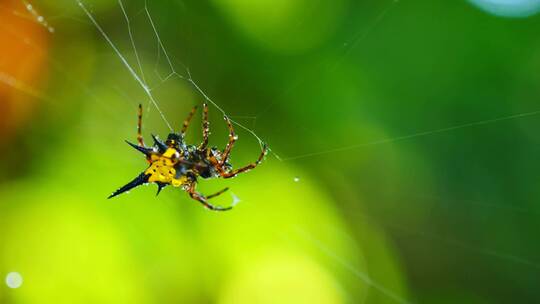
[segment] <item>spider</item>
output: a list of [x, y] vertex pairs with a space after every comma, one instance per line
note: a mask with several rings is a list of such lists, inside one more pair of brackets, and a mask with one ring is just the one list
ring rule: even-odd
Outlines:
[[170, 133], [165, 143], [152, 134], [154, 144], [151, 148], [145, 146], [142, 135], [142, 105], [139, 104], [138, 111], [137, 137], [138, 145], [125, 141], [138, 151], [144, 154], [149, 164], [148, 168], [133, 180], [117, 190], [108, 197], [109, 199], [143, 184], [156, 183], [158, 187], [157, 194], [166, 186], [180, 187], [188, 193], [192, 199], [196, 200], [210, 210], [219, 211], [229, 210], [233, 207], [221, 207], [210, 204], [208, 200], [226, 192], [229, 188], [225, 188], [216, 193], [206, 196], [196, 191], [197, 180], [198, 176], [204, 179], [213, 178], [232, 178], [241, 173], [246, 172], [254, 168], [262, 162], [267, 152], [267, 145], [263, 143], [261, 152], [256, 162], [235, 170], [229, 162], [231, 150], [238, 138], [234, 131], [231, 121], [227, 116], [223, 116], [229, 128], [229, 140], [223, 152], [216, 147], [208, 148], [209, 134], [208, 105], [203, 103], [203, 121], [202, 125], [203, 141], [198, 146], [186, 144], [184, 140], [185, 133], [197, 109], [197, 105], [193, 108], [184, 122], [180, 133]]

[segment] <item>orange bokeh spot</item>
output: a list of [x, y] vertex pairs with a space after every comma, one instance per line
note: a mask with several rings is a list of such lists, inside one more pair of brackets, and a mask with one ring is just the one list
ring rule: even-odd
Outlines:
[[7, 0], [0, 4], [0, 50], [0, 138], [6, 139], [27, 122], [31, 116], [32, 110], [44, 99], [38, 88], [44, 79], [44, 67], [48, 50], [48, 39], [51, 34], [27, 8], [25, 2], [18, 0]]

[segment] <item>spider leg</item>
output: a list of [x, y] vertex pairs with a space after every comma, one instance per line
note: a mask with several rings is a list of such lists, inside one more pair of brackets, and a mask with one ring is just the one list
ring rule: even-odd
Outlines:
[[186, 119], [184, 120], [182, 128], [180, 133], [183, 135], [184, 135], [195, 113], [197, 109], [197, 106], [194, 106]]
[[206, 196], [206, 199], [210, 199], [216, 197], [220, 195], [230, 189], [227, 187], [211, 195]]
[[209, 131], [208, 111], [208, 105], [205, 103], [203, 103], [203, 141], [200, 145], [198, 149], [202, 151], [206, 149], [208, 145], [210, 130]]
[[142, 112], [143, 114], [142, 104], [139, 104], [138, 109], [138, 114], [137, 133], [137, 139], [139, 146], [144, 147], [144, 141], [142, 135]]
[[232, 206], [228, 207], [224, 207], [216, 206], [213, 205], [208, 202], [208, 198], [201, 194], [195, 191], [196, 182], [192, 182], [187, 191], [192, 199], [199, 201], [202, 204], [208, 209], [214, 211], [226, 211], [232, 209]]
[[238, 169], [233, 170], [230, 172], [226, 172], [220, 171], [220, 175], [224, 178], [231, 178], [241, 173], [246, 172], [254, 168], [261, 163], [267, 153], [268, 149], [266, 144], [263, 144], [263, 147], [261, 153], [258, 158], [257, 161], [246, 166]]
[[224, 118], [227, 123], [229, 131], [229, 140], [223, 153], [222, 158], [219, 164], [220, 167], [222, 167], [229, 157], [229, 155], [238, 137], [235, 133], [234, 130], [232, 123], [228, 117], [224, 115]]

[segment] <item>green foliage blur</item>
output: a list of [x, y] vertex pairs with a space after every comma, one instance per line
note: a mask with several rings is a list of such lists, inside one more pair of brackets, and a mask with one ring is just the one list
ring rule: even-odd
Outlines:
[[[535, 303], [540, 301], [539, 175], [540, 131], [540, 16], [532, 14], [509, 18], [492, 14], [466, 1], [236, 0], [122, 1], [129, 24], [118, 1], [84, 0], [84, 5], [155, 97], [155, 105], [76, 1], [34, 1], [7, 0], [0, 4], [0, 203], [0, 303], [385, 303]], [[177, 131], [190, 109], [206, 100], [189, 81], [176, 76], [188, 77], [188, 70], [196, 85], [242, 127], [236, 126], [239, 140], [231, 156], [235, 168], [254, 161], [261, 149], [251, 130], [273, 149], [259, 168], [230, 180], [199, 180], [199, 191], [210, 195], [226, 186], [232, 189], [212, 202], [224, 206], [241, 200], [229, 213], [209, 212], [180, 189], [168, 187], [156, 198], [157, 186], [140, 187], [109, 201], [105, 197], [146, 169], [146, 160], [123, 141], [136, 141], [137, 104], [144, 104], [143, 134], [148, 144], [152, 133], [165, 137], [169, 131], [156, 106]], [[211, 145], [225, 147], [228, 132], [220, 109], [210, 105]], [[201, 141], [201, 121], [199, 112], [188, 130], [188, 142]], [[19, 287], [8, 274], [15, 272], [23, 278]]]

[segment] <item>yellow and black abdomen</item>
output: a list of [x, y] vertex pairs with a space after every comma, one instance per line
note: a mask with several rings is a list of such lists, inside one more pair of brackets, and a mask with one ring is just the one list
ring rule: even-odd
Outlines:
[[182, 186], [188, 182], [188, 178], [183, 174], [177, 174], [177, 169], [175, 168], [178, 163], [178, 151], [172, 148], [170, 148], [161, 155], [152, 155], [151, 160], [151, 165], [144, 173], [149, 176], [148, 182], [152, 182], [166, 184], [176, 187]]

